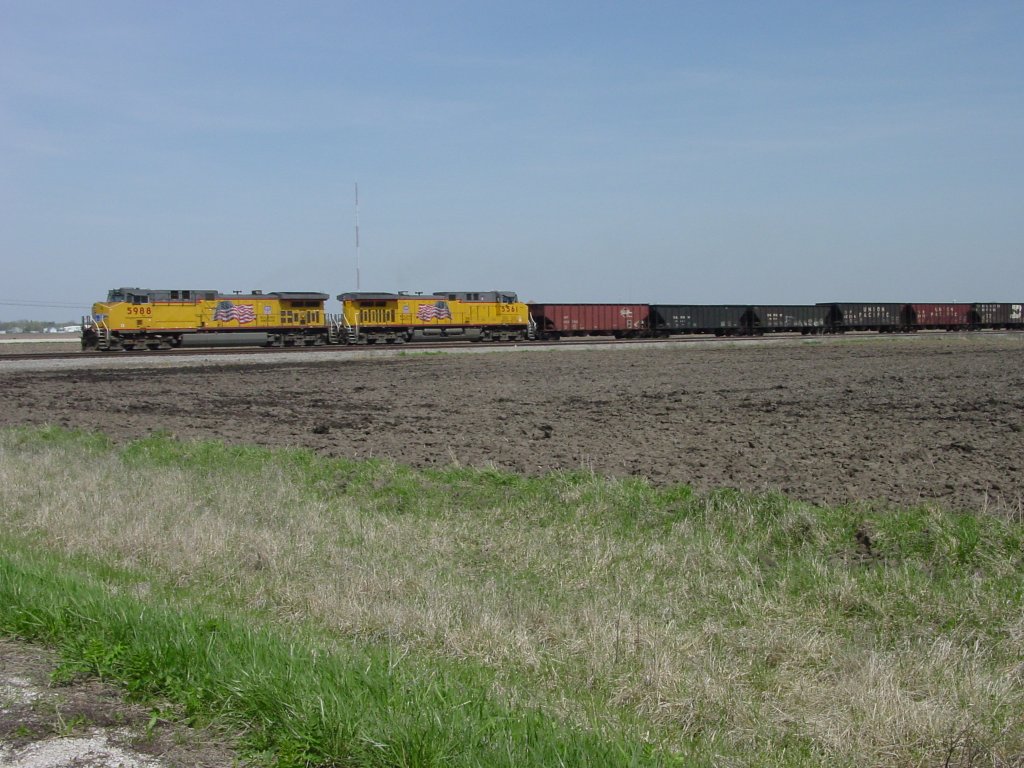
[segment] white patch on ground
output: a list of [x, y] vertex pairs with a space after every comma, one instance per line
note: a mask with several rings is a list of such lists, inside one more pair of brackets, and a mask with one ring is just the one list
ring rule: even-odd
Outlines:
[[[91, 680], [75, 680], [55, 687], [49, 682], [56, 667], [56, 654], [45, 648], [0, 637], [0, 768], [197, 768], [219, 768], [241, 764], [225, 740], [212, 732], [197, 731], [162, 720], [151, 731], [146, 728], [147, 714], [144, 708], [124, 701], [116, 690]], [[95, 723], [77, 723], [96, 717]]]
[[29, 704], [40, 697], [38, 691], [30, 680], [15, 676], [5, 676], [0, 681], [0, 706], [9, 706], [21, 704]]
[[109, 734], [98, 729], [83, 737], [59, 737], [33, 743], [19, 749], [0, 748], [0, 768], [65, 768], [70, 765], [79, 768], [159, 768], [164, 764], [151, 758], [131, 754], [120, 747], [110, 742]]

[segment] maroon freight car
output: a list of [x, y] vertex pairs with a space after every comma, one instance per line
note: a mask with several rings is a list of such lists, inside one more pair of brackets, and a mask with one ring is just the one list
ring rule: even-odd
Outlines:
[[915, 329], [936, 329], [953, 330], [966, 329], [972, 325], [971, 305], [958, 303], [915, 303], [906, 305], [904, 309], [904, 324]]
[[649, 327], [649, 306], [645, 304], [553, 304], [530, 303], [529, 308], [530, 315], [536, 325], [538, 338], [556, 339], [566, 336], [613, 336], [620, 338], [644, 335]]

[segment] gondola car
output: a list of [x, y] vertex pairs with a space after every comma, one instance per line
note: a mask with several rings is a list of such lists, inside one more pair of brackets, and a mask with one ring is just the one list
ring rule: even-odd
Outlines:
[[556, 340], [563, 337], [582, 336], [613, 336], [617, 338], [629, 338], [648, 335], [649, 306], [644, 304], [570, 303], [562, 304], [530, 303], [528, 308], [539, 339]]
[[905, 325], [904, 314], [904, 305], [899, 303], [877, 303], [819, 303], [819, 306], [827, 308], [827, 323], [831, 333], [844, 333], [848, 331], [875, 331], [881, 333], [892, 333], [913, 330]]
[[991, 329], [1024, 330], [1024, 304], [1018, 303], [973, 303], [971, 307], [971, 322], [973, 327]]
[[818, 305], [757, 305], [750, 307], [745, 319], [749, 322], [747, 331], [751, 335], [762, 335], [766, 333], [800, 333], [804, 335], [814, 335], [828, 332], [827, 321], [829, 312], [828, 308]]
[[114, 350], [151, 349], [168, 349], [180, 346], [185, 338], [203, 335], [257, 333], [262, 334], [266, 344], [272, 346], [325, 344], [328, 340], [327, 321], [324, 309], [328, 294], [312, 292], [260, 292], [224, 294], [214, 290], [118, 288], [109, 291], [106, 301], [93, 304], [92, 314], [83, 320], [82, 349]]
[[650, 309], [650, 325], [652, 334], [658, 337], [666, 337], [679, 334], [713, 334], [717, 336], [749, 335], [749, 307], [745, 305], [669, 305], [651, 304]]
[[969, 330], [977, 324], [971, 313], [971, 305], [962, 303], [911, 303], [905, 305], [903, 309], [904, 326], [909, 329], [918, 330], [943, 330], [952, 331]]

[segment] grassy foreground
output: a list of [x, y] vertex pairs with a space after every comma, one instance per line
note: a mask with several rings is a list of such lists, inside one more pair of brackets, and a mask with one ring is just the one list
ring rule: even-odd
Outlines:
[[190, 717], [223, 723], [246, 735], [248, 750], [280, 765], [891, 765], [1010, 765], [1024, 757], [1024, 523], [934, 510], [822, 509], [778, 497], [653, 488], [639, 480], [611, 481], [581, 473], [528, 478], [481, 470], [416, 471], [385, 463], [330, 460], [305, 452], [179, 443], [163, 435], [116, 448], [102, 437], [54, 430], [0, 431], [0, 630], [60, 646], [68, 667], [116, 679], [138, 694], [176, 701]]

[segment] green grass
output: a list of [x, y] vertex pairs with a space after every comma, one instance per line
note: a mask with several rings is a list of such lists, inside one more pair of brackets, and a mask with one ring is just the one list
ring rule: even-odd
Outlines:
[[249, 753], [280, 765], [424, 766], [429, 765], [558, 765], [652, 764], [641, 746], [590, 731], [561, 727], [538, 711], [508, 705], [490, 692], [491, 675], [474, 665], [456, 665], [411, 659], [391, 649], [328, 643], [307, 633], [284, 633], [204, 608], [184, 608], [181, 601], [151, 594], [145, 603], [120, 591], [135, 582], [131, 574], [98, 573], [80, 563], [72, 569], [58, 559], [13, 547], [0, 560], [0, 632], [57, 645], [65, 660], [58, 677], [66, 679], [85, 674], [121, 683], [133, 697], [166, 699], [180, 706], [186, 719], [205, 723], [212, 720], [246, 734], [244, 743]]
[[[0, 522], [7, 533], [7, 568], [46, 584], [18, 610], [60, 601], [80, 588], [94, 596], [104, 630], [139, 634], [139, 648], [175, 646], [174, 663], [133, 676], [102, 670], [93, 659], [143, 656], [121, 634], [70, 642], [82, 630], [60, 629], [36, 636], [61, 645], [72, 662], [178, 701], [190, 712], [229, 718], [236, 728], [261, 734], [250, 743], [284, 761], [371, 765], [489, 765], [508, 752], [510, 764], [618, 765], [628, 763], [799, 765], [1003, 765], [1024, 754], [1024, 613], [1024, 524], [992, 516], [950, 513], [940, 509], [818, 508], [777, 495], [754, 496], [726, 490], [701, 495], [684, 486], [659, 488], [638, 479], [606, 480], [581, 471], [534, 478], [477, 469], [415, 470], [386, 462], [327, 459], [306, 451], [177, 442], [164, 434], [117, 447], [101, 437], [48, 429], [0, 432]], [[344, 693], [318, 717], [307, 706], [328, 694], [314, 685], [326, 657], [340, 667], [328, 686]], [[241, 668], [203, 659], [211, 621], [217, 645], [230, 635]], [[230, 694], [238, 680], [260, 681], [273, 695]], [[243, 643], [256, 643], [283, 662], [264, 667]], [[130, 623], [139, 612], [168, 617], [146, 630]], [[353, 719], [344, 702], [367, 702], [370, 714]], [[190, 662], [230, 672], [183, 674]], [[293, 709], [297, 722], [324, 722], [308, 733], [287, 718]], [[169, 676], [178, 682], [167, 690], [144, 687]], [[268, 707], [230, 709], [243, 700], [268, 701]], [[73, 575], [70, 586], [54, 579], [61, 569]]]

